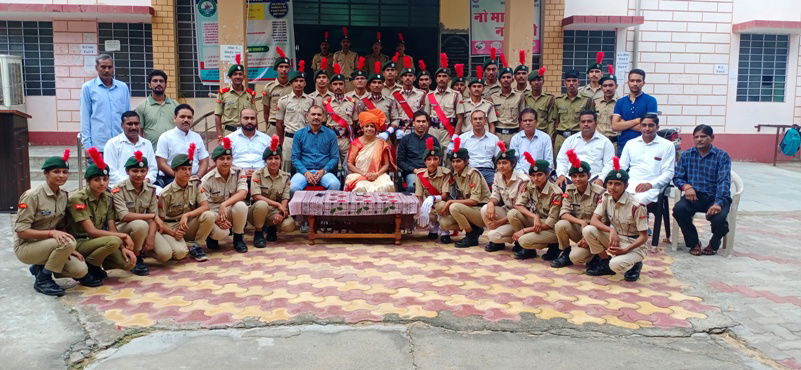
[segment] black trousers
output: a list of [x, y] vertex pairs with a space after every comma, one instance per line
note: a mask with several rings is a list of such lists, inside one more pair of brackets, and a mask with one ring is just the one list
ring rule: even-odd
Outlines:
[[[681, 229], [684, 237], [685, 243], [688, 248], [692, 248], [699, 244], [698, 232], [693, 222], [694, 215], [699, 212], [706, 212], [714, 203], [714, 197], [706, 194], [698, 193], [698, 200], [692, 202], [688, 200], [683, 196], [673, 209], [673, 216]], [[727, 218], [730, 208], [730, 200], [721, 205], [721, 212], [715, 215], [705, 217], [711, 223], [712, 237], [709, 244], [713, 249], [717, 250], [720, 245], [721, 239], [728, 233], [729, 229]]]

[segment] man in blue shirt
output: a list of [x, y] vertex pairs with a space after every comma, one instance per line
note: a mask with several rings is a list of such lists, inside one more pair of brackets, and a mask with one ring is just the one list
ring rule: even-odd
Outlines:
[[336, 134], [329, 128], [322, 125], [326, 120], [323, 108], [314, 104], [309, 110], [306, 116], [309, 125], [295, 132], [293, 142], [291, 159], [296, 172], [290, 180], [290, 193], [302, 190], [308, 185], [322, 186], [329, 190], [339, 190], [342, 185], [333, 172], [339, 162], [339, 150]]
[[130, 110], [130, 90], [124, 82], [114, 79], [114, 67], [112, 57], [106, 54], [101, 54], [96, 59], [96, 69], [98, 77], [84, 83], [81, 89], [80, 107], [81, 111], [81, 124], [80, 131], [83, 148], [88, 148], [92, 147], [103, 148], [108, 140], [122, 133], [121, 127], [118, 123], [123, 113]]
[[[727, 220], [731, 199], [730, 195], [731, 177], [731, 161], [729, 155], [724, 151], [711, 145], [714, 138], [713, 130], [710, 126], [701, 124], [695, 127], [693, 134], [694, 147], [682, 155], [673, 180], [676, 187], [682, 190], [684, 194], [679, 202], [674, 206], [673, 215], [681, 229], [687, 246], [693, 255], [712, 255], [716, 254], [722, 239], [729, 231]], [[702, 250], [697, 231], [693, 223], [693, 217], [696, 212], [705, 212], [707, 220], [711, 221], [712, 236], [707, 247]]]
[[658, 110], [657, 102], [655, 98], [641, 91], [645, 83], [645, 77], [646, 73], [640, 69], [633, 69], [629, 72], [627, 84], [630, 91], [627, 98], [619, 98], [614, 107], [612, 121], [612, 129], [621, 132], [618, 141], [618, 157], [622, 151], [627, 141], [628, 141], [641, 135], [639, 125], [643, 116], [648, 113], [657, 114]]

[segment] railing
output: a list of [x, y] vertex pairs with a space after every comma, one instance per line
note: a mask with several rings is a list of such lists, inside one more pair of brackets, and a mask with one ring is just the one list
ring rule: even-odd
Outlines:
[[783, 136], [787, 129], [793, 128], [796, 125], [788, 124], [756, 124], [755, 127], [757, 130], [757, 132], [760, 132], [762, 128], [775, 128], [776, 130], [774, 138], [774, 142], [773, 157], [772, 165], [776, 166], [778, 159], [779, 146], [780, 136], [784, 137]]

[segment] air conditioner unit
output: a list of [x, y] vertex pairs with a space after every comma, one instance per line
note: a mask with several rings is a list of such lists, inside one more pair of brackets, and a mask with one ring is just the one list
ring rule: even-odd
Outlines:
[[11, 55], [0, 55], [0, 110], [16, 110], [26, 112], [24, 89], [23, 70], [22, 57]]

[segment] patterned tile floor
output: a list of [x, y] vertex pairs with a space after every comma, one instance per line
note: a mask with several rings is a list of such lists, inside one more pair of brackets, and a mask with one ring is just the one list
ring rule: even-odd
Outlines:
[[523, 312], [544, 320], [561, 318], [575, 325], [590, 323], [610, 325], [629, 329], [691, 327], [690, 318], [705, 319], [707, 312], [719, 310], [703, 303], [700, 298], [683, 294], [683, 285], [671, 272], [672, 257], [662, 254], [649, 255], [639, 282], [625, 282], [620, 275], [609, 277], [591, 277], [583, 274], [583, 265], [554, 270], [542, 259], [516, 261], [508, 250], [489, 254], [481, 248], [458, 249], [430, 242], [421, 237], [408, 237], [401, 246], [385, 244], [326, 244], [308, 245], [299, 234], [286, 241], [270, 245], [264, 249], [251, 248], [247, 254], [238, 254], [223, 246], [224, 251], [210, 253], [208, 262], [202, 263], [187, 260], [165, 267], [153, 266], [150, 276], [142, 277], [115, 272], [101, 288], [78, 288], [82, 304], [93, 305], [107, 318], [121, 327], [145, 327], [160, 323], [194, 324], [203, 327], [230, 325], [249, 317], [268, 323], [287, 321], [305, 315], [320, 319], [343, 320], [348, 323], [382, 321], [386, 315], [393, 314], [404, 320], [434, 318], [446, 311], [456, 317], [477, 316], [490, 322], [502, 320], [520, 321]]

